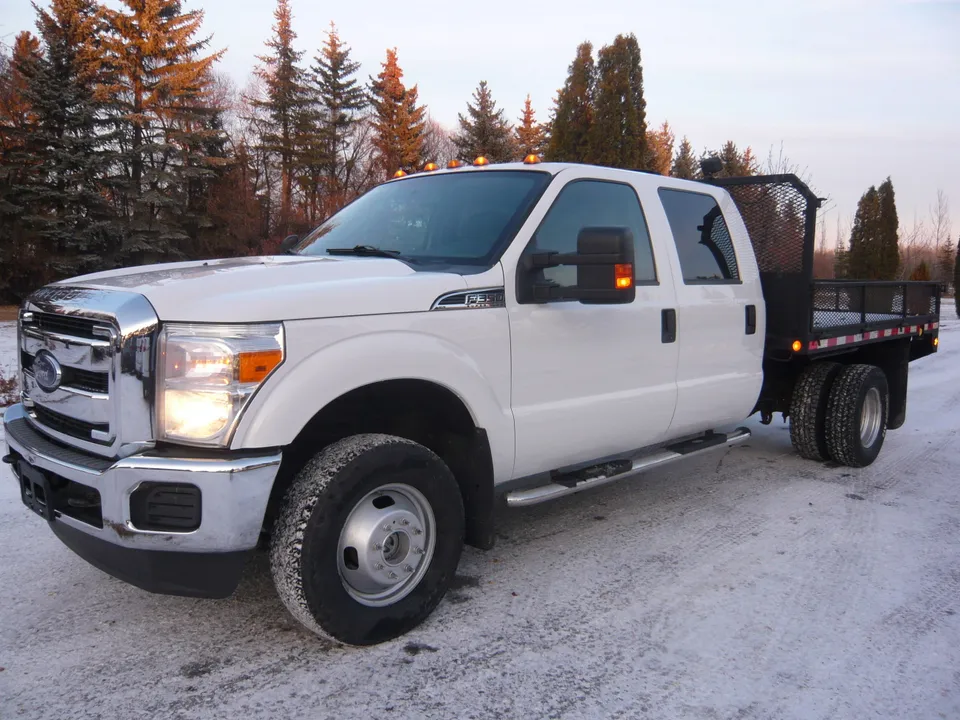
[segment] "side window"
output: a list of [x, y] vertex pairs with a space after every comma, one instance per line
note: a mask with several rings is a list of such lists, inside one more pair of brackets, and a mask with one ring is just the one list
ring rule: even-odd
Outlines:
[[[629, 185], [605, 181], [575, 180], [564, 187], [545, 216], [527, 249], [528, 252], [551, 250], [564, 253], [576, 252], [578, 233], [585, 227], [609, 226], [630, 228], [635, 244], [635, 272], [636, 284], [655, 284], [657, 280], [655, 265], [646, 221], [636, 193]], [[543, 269], [544, 280], [553, 281], [564, 286], [576, 286], [576, 266]]]
[[708, 283], [739, 283], [740, 279], [733, 242], [719, 206], [712, 196], [700, 193], [660, 188], [659, 195], [670, 225], [678, 253], [683, 277], [685, 284]]

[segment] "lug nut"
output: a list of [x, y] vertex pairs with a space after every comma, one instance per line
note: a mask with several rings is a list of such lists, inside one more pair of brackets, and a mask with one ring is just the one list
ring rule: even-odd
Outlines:
[[374, 543], [373, 547], [374, 551], [379, 551], [382, 549], [382, 545], [379, 543]]
[[412, 573], [414, 569], [411, 565], [407, 564], [403, 568], [404, 571], [408, 573]]
[[406, 526], [410, 525], [410, 523], [408, 519], [405, 518], [401, 520], [401, 525]]
[[420, 535], [424, 532], [423, 531], [422, 529], [418, 527], [414, 527], [413, 530], [413, 534], [416, 535]]
[[375, 569], [378, 571], [380, 571], [384, 569], [384, 565], [382, 563], [378, 563], [375, 565]]
[[394, 572], [390, 572], [389, 574], [389, 578], [392, 579], [397, 579], [398, 577], [398, 575]]
[[415, 547], [412, 549], [415, 554], [421, 555], [425, 552], [423, 548], [417, 547]]

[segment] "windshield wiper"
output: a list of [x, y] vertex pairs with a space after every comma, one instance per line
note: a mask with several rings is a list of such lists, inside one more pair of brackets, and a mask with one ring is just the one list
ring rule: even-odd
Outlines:
[[401, 253], [396, 250], [386, 250], [369, 245], [357, 245], [351, 248], [328, 248], [326, 252], [331, 255], [346, 255], [393, 258], [398, 259]]

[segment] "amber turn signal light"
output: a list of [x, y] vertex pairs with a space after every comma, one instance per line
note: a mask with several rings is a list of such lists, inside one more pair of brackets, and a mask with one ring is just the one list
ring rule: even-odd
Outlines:
[[615, 267], [615, 283], [616, 289], [627, 289], [633, 286], [633, 271], [632, 264], [617, 264]]
[[795, 340], [792, 344], [792, 348], [793, 352], [798, 352], [802, 349], [802, 345], [801, 341], [797, 340]]
[[474, 166], [485, 166], [489, 164], [489, 160], [483, 156], [478, 156], [473, 163]]
[[940, 338], [937, 337], [933, 338], [933, 345], [934, 347], [938, 347], [939, 343], [939, 339]]
[[283, 352], [279, 349], [265, 351], [245, 352], [239, 354], [239, 382], [244, 383], [259, 383], [282, 361]]

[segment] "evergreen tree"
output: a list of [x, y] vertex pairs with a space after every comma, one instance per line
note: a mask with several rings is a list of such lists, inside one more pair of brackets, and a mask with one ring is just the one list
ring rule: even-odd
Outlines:
[[468, 162], [482, 155], [492, 162], [507, 162], [513, 158], [512, 129], [505, 117], [504, 111], [497, 108], [486, 81], [481, 81], [473, 94], [474, 104], [467, 103], [467, 115], [458, 114], [460, 130], [454, 138], [459, 158]]
[[958, 318], [960, 318], [960, 239], [958, 239], [954, 269], [953, 282], [953, 286], [955, 302], [955, 307]]
[[834, 257], [834, 277], [837, 279], [843, 279], [849, 277], [849, 251], [844, 241], [840, 239], [837, 246]]
[[878, 188], [879, 211], [877, 232], [879, 272], [875, 279], [884, 280], [892, 280], [896, 278], [899, 265], [899, 225], [896, 207], [894, 189], [889, 176]]
[[16, 37], [10, 58], [0, 54], [0, 302], [18, 304], [26, 294], [50, 277], [39, 236], [28, 220], [35, 202], [29, 188], [40, 180], [35, 128], [36, 118], [27, 95], [28, 77], [33, 74], [41, 56], [39, 40], [29, 32], [22, 32]]
[[592, 44], [587, 41], [578, 46], [576, 56], [568, 69], [568, 76], [563, 87], [559, 90], [555, 100], [549, 130], [549, 138], [545, 153], [545, 160], [560, 162], [586, 162], [589, 156], [589, 137], [594, 115], [593, 103], [595, 80], [595, 66], [592, 54]]
[[755, 175], [758, 170], [756, 159], [750, 147], [741, 152], [733, 141], [727, 141], [719, 152], [705, 152], [701, 159], [715, 156], [719, 158], [722, 164], [722, 170], [713, 176], [718, 178], [731, 177], [741, 177]]
[[49, 10], [38, 9], [38, 29], [43, 40], [44, 52], [31, 67], [26, 93], [35, 117], [32, 140], [39, 171], [28, 189], [34, 200], [31, 214], [41, 236], [48, 263], [57, 276], [73, 276], [99, 267], [103, 256], [114, 249], [122, 231], [105, 199], [104, 179], [108, 176], [113, 154], [109, 145], [116, 137], [105, 129], [105, 97], [109, 79], [100, 42], [105, 32], [101, 9], [94, 0], [52, 0]]
[[391, 177], [399, 168], [408, 171], [419, 169], [424, 160], [422, 154], [426, 124], [426, 107], [418, 105], [418, 89], [416, 85], [408, 89], [403, 82], [403, 73], [398, 64], [396, 50], [388, 49], [380, 74], [375, 78], [370, 78], [370, 100], [374, 115], [372, 120], [373, 132], [372, 144], [375, 152], [375, 159], [382, 177]]
[[328, 215], [348, 202], [355, 189], [355, 176], [361, 159], [358, 152], [357, 131], [362, 119], [362, 111], [367, 107], [368, 99], [365, 90], [355, 77], [360, 65], [351, 59], [349, 46], [342, 42], [332, 22], [325, 42], [313, 66], [315, 98], [320, 110], [320, 137], [322, 145], [321, 167], [327, 204], [323, 214]]
[[266, 122], [260, 141], [265, 152], [277, 159], [280, 173], [280, 199], [279, 228], [284, 235], [289, 234], [293, 225], [293, 192], [297, 170], [301, 163], [303, 147], [309, 143], [310, 101], [303, 71], [299, 65], [303, 53], [292, 48], [296, 35], [292, 27], [292, 15], [289, 0], [277, 0], [272, 37], [265, 43], [271, 53], [257, 58], [262, 64], [255, 72], [264, 84], [264, 98], [255, 98], [251, 104], [266, 111]]
[[670, 174], [674, 177], [684, 179], [693, 179], [697, 178], [699, 171], [697, 161], [692, 146], [687, 137], [684, 137], [674, 157]]
[[859, 200], [851, 232], [849, 252], [847, 258], [845, 277], [856, 279], [871, 280], [881, 279], [881, 251], [879, 235], [880, 201], [879, 195], [875, 186], [871, 186]]
[[612, 44], [602, 48], [598, 54], [597, 73], [594, 107], [594, 121], [589, 132], [589, 161], [603, 166], [633, 169], [644, 169], [650, 166], [646, 137], [646, 117], [640, 49], [634, 34], [617, 36]]
[[122, 170], [114, 185], [115, 205], [128, 226], [121, 251], [121, 262], [155, 262], [162, 259], [188, 256], [191, 252], [188, 230], [209, 223], [192, 199], [222, 160], [208, 152], [222, 134], [217, 116], [220, 110], [212, 105], [210, 95], [213, 86], [212, 67], [223, 51], [203, 56], [211, 38], [197, 38], [203, 19], [202, 11], [183, 12], [179, 0], [121, 0], [122, 9], [105, 11], [110, 30], [106, 43], [111, 66], [116, 74], [112, 95], [114, 99], [114, 121], [120, 133], [119, 158]]
[[673, 163], [673, 152], [675, 135], [666, 120], [658, 129], [648, 133], [647, 140], [649, 151], [649, 169], [661, 175], [670, 175]]
[[927, 282], [931, 280], [931, 272], [929, 267], [925, 261], [921, 261], [912, 271], [909, 277], [909, 281], [922, 281]]
[[542, 155], [547, 137], [542, 125], [536, 122], [535, 111], [532, 106], [530, 94], [528, 94], [525, 100], [520, 122], [516, 127], [514, 141], [519, 159], [523, 159], [529, 155]]

